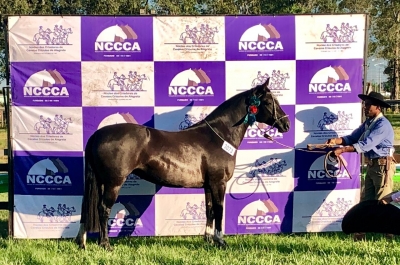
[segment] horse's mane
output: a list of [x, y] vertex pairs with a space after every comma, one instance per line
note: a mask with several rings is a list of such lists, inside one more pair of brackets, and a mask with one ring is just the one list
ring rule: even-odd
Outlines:
[[[259, 85], [255, 87], [242, 92], [235, 95], [223, 102], [208, 115], [206, 117], [207, 121], [209, 121], [221, 116], [221, 113], [223, 113], [227, 110], [233, 107], [232, 111], [236, 109], [242, 105], [241, 103], [245, 101], [248, 98], [249, 94], [253, 92], [258, 90], [261, 85]], [[203, 121], [201, 121], [197, 123], [192, 125], [185, 129], [183, 130], [187, 130], [196, 128], [203, 125]], [[267, 87], [265, 90], [266, 92], [270, 92], [270, 91]], [[238, 121], [234, 121], [235, 124]]]

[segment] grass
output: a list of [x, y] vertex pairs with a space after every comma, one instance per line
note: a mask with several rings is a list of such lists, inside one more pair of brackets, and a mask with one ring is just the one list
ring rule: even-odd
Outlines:
[[[354, 265], [361, 264], [383, 264], [387, 265], [400, 263], [400, 237], [395, 239], [394, 243], [388, 242], [381, 234], [368, 234], [366, 242], [353, 242], [351, 236], [340, 232], [318, 233], [246, 235], [225, 236], [229, 246], [225, 251], [205, 244], [201, 236], [175, 237], [137, 237], [110, 239], [114, 248], [114, 252], [107, 252], [97, 246], [93, 240], [88, 240], [88, 247], [86, 251], [78, 250], [72, 239], [48, 239], [44, 240], [12, 239], [7, 237], [7, 220], [8, 212], [0, 210], [0, 264], [21, 264], [32, 265], [41, 264], [45, 265], [68, 264], [80, 265], [95, 264], [227, 264], [231, 265], [256, 264], [314, 264]], [[0, 193], [0, 200], [7, 200], [7, 193]], [[400, 183], [395, 183], [395, 189], [400, 189]]]
[[[47, 264], [55, 265], [62, 264], [157, 264], [227, 264], [231, 265], [238, 264], [242, 265], [247, 264], [314, 264], [354, 265], [361, 264], [400, 264], [400, 237], [396, 238], [393, 244], [389, 242], [380, 234], [368, 234], [366, 242], [353, 242], [350, 236], [340, 232], [320, 233], [248, 235], [229, 236], [225, 238], [229, 246], [226, 250], [217, 249], [204, 243], [201, 236], [178, 237], [137, 237], [110, 239], [114, 248], [114, 252], [107, 252], [97, 246], [93, 240], [88, 240], [88, 249], [84, 251], [78, 250], [72, 239], [48, 239], [44, 240], [12, 239], [7, 236], [7, 229], [8, 211], [0, 211], [0, 264], [8, 264], [13, 265], [22, 264], [26, 265]], [[7, 144], [4, 130], [0, 130], [0, 150], [6, 148]], [[396, 140], [400, 140], [400, 123], [395, 128]], [[0, 201], [7, 201], [7, 193], [0, 191]], [[6, 157], [0, 157], [0, 163], [7, 162]], [[400, 182], [395, 183], [395, 189], [400, 189]]]

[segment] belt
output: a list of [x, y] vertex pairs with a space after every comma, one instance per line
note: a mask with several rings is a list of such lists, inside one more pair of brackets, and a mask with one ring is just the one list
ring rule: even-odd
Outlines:
[[381, 166], [385, 166], [385, 175], [383, 184], [383, 188], [386, 184], [388, 179], [388, 172], [390, 169], [391, 162], [395, 162], [395, 161], [394, 157], [388, 156], [384, 157], [380, 157], [371, 159], [368, 161], [368, 165], [370, 166], [377, 165]]
[[386, 166], [386, 165], [390, 166], [390, 162], [396, 160], [393, 157], [389, 156], [385, 157], [381, 157], [370, 159], [368, 160], [367, 164], [370, 166], [377, 165], [382, 166]]

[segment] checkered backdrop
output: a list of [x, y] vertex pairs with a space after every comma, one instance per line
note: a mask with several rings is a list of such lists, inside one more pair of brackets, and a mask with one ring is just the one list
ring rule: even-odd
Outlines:
[[[101, 126], [118, 123], [136, 123], [160, 129], [175, 131], [182, 130], [204, 118], [220, 104], [232, 96], [259, 84], [269, 77], [271, 89], [290, 118], [292, 128], [284, 135], [273, 129], [270, 132], [277, 142], [268, 141], [253, 127], [249, 128], [238, 150], [236, 168], [233, 177], [227, 186], [224, 211], [224, 234], [235, 234], [340, 231], [342, 215], [359, 200], [360, 172], [359, 156], [355, 154], [344, 154], [350, 175], [333, 164], [328, 164], [329, 172], [338, 174], [337, 178], [328, 177], [323, 168], [324, 154], [299, 151], [310, 143], [323, 143], [329, 138], [348, 134], [361, 123], [361, 105], [357, 96], [362, 90], [366, 15], [346, 15], [250, 16], [167, 16], [163, 17], [133, 16], [118, 17], [110, 16], [9, 16], [9, 51], [12, 92], [12, 128], [15, 181], [14, 236], [20, 238], [49, 238], [74, 237], [78, 231], [84, 180], [83, 150], [89, 136]], [[180, 189], [160, 187], [130, 174], [122, 189], [109, 219], [109, 236], [114, 237], [124, 235], [138, 236], [191, 235], [203, 234], [205, 227], [205, 210], [203, 189]]]

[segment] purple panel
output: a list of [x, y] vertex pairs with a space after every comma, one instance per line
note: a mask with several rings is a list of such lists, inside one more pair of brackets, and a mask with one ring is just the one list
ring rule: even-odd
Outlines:
[[357, 95], [362, 92], [362, 75], [363, 59], [349, 59], [345, 60], [341, 60], [312, 60], [296, 61], [296, 79], [297, 77], [296, 84], [297, 89], [296, 94], [296, 104], [322, 104], [359, 102], [360, 100]]
[[83, 134], [83, 143], [86, 147], [87, 139], [95, 132], [100, 124], [105, 125], [119, 123], [131, 123], [142, 124], [150, 127], [154, 127], [153, 115], [154, 115], [154, 107], [83, 107], [83, 126], [84, 130]]
[[[279, 133], [277, 129], [273, 128], [270, 131], [270, 126], [263, 124], [259, 124], [259, 127], [264, 130], [260, 131], [257, 127], [253, 126], [248, 128], [244, 138], [238, 149], [244, 150], [259, 149], [288, 149], [276, 142], [292, 147], [293, 147], [295, 142], [294, 140], [295, 132], [295, 105], [280, 105], [285, 113], [289, 115], [290, 123], [290, 130], [285, 133]], [[273, 137], [274, 141], [269, 140], [263, 137], [263, 131], [268, 130], [268, 134]]]
[[81, 64], [78, 62], [40, 62], [30, 63], [22, 62], [20, 63], [12, 63], [11, 68], [11, 81], [13, 89], [12, 91], [13, 103], [17, 106], [82, 106], [81, 73]]
[[295, 60], [295, 16], [287, 16], [275, 17], [271, 16], [237, 17], [229, 16], [225, 18], [226, 36], [226, 60]]
[[[331, 177], [326, 174], [324, 167], [324, 163], [325, 153], [315, 152], [307, 152], [306, 149], [295, 150], [295, 169], [294, 173], [295, 183], [295, 191], [302, 191], [327, 190], [356, 189], [360, 187], [360, 181], [359, 177], [360, 173], [360, 166], [359, 155], [355, 153], [346, 153], [342, 154], [348, 171], [343, 167], [339, 170], [337, 164], [327, 161], [328, 172], [332, 175], [337, 177]], [[332, 149], [325, 149], [326, 153]], [[322, 151], [320, 150], [314, 149], [317, 151]]]
[[186, 106], [189, 102], [194, 101], [194, 106], [217, 106], [225, 100], [225, 62], [155, 62], [155, 92], [156, 96], [155, 101], [156, 106]]
[[153, 61], [153, 17], [82, 17], [82, 36], [82, 61]]
[[83, 195], [83, 152], [30, 152], [18, 151], [14, 152], [15, 190], [15, 194], [28, 195]]
[[267, 193], [239, 194], [227, 194], [225, 202], [225, 234], [249, 234], [272, 233], [286, 233], [291, 231], [293, 214], [293, 202], [292, 193], [282, 192], [275, 193]]

